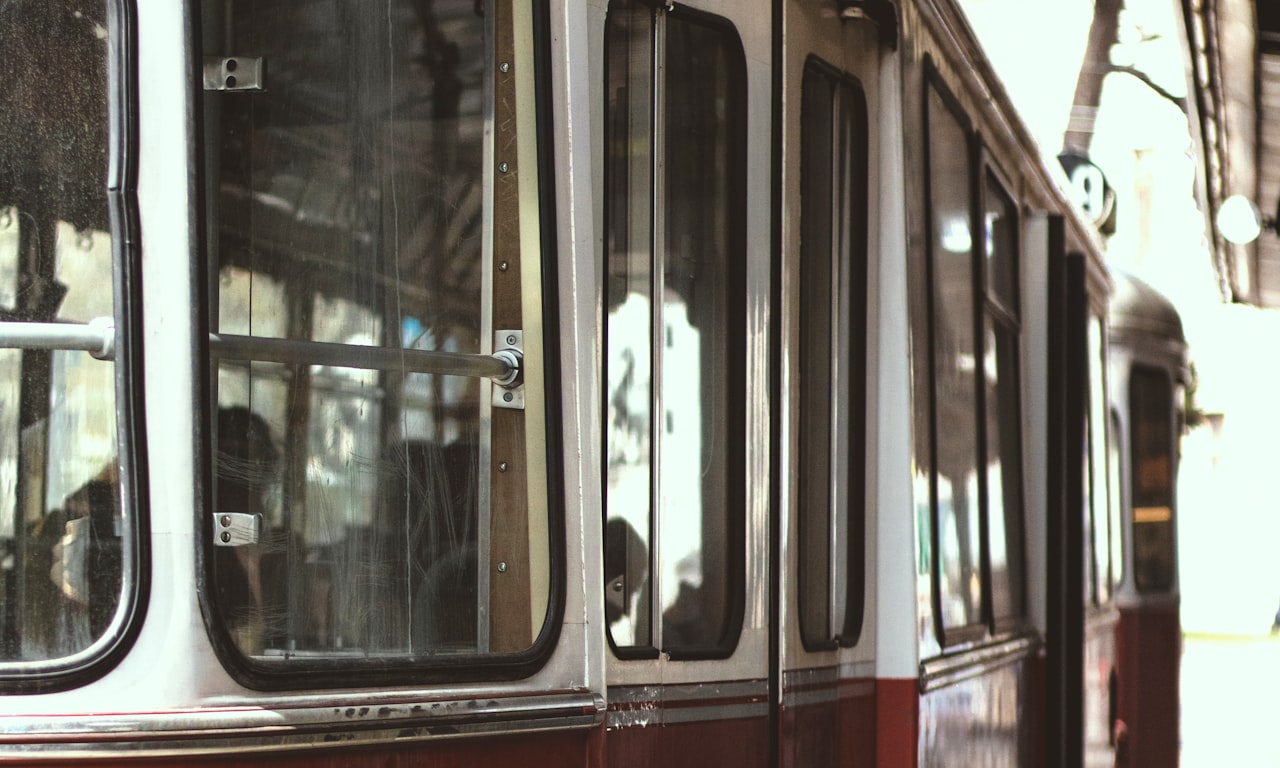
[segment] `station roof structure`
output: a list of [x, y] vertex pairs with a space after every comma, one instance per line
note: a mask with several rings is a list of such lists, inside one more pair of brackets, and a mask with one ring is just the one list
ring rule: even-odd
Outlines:
[[1263, 230], [1258, 240], [1244, 244], [1231, 243], [1211, 216], [1211, 245], [1220, 292], [1226, 300], [1268, 308], [1280, 308], [1280, 205], [1280, 4], [1270, 0], [1180, 0], [1188, 45], [1188, 73], [1195, 95], [1195, 108], [1190, 116], [1201, 154], [1200, 191], [1203, 209], [1215, 215], [1230, 196], [1240, 195], [1253, 202], [1260, 214]]

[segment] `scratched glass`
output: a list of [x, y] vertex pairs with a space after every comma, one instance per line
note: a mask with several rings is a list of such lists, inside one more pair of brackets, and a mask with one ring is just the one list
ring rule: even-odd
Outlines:
[[[126, 573], [122, 552], [136, 547], [132, 523], [121, 517], [114, 364], [80, 351], [0, 350], [0, 662], [68, 662], [107, 635], [121, 605]], [[0, 320], [45, 324], [85, 323], [114, 314], [112, 223], [108, 207], [110, 118], [108, 82], [112, 44], [107, 2], [69, 2], [65, 0], [12, 0], [0, 8], [0, 196]]]
[[[547, 570], [547, 552], [530, 543], [531, 568], [502, 570], [507, 583], [525, 583], [525, 613], [491, 612], [489, 500], [490, 384], [487, 379], [416, 371], [404, 359], [416, 351], [487, 355], [493, 330], [483, 311], [492, 276], [484, 261], [492, 254], [494, 175], [487, 158], [499, 55], [511, 73], [533, 62], [512, 58], [512, 38], [530, 39], [506, 0], [389, 0], [373, 7], [361, 2], [209, 2], [205, 4], [206, 83], [211, 59], [217, 75], [205, 96], [210, 215], [210, 325], [215, 334], [250, 338], [252, 350], [281, 350], [277, 339], [325, 345], [337, 359], [249, 352], [238, 359], [214, 352], [214, 511], [259, 519], [257, 539], [212, 548], [212, 578], [219, 619], [239, 651], [259, 665], [320, 658], [430, 658], [527, 649], [538, 633], [545, 596], [529, 599]], [[505, 477], [525, 471], [513, 461]], [[537, 273], [536, 253], [524, 268]]]

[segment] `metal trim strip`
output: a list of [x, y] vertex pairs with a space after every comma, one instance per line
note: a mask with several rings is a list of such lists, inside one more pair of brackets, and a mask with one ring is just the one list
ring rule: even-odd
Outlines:
[[920, 691], [925, 693], [943, 688], [966, 680], [985, 675], [995, 670], [1030, 658], [1039, 648], [1041, 644], [1038, 637], [1031, 635], [1022, 635], [1010, 638], [1001, 642], [927, 660], [920, 664]]
[[399, 743], [482, 734], [584, 729], [604, 723], [605, 701], [596, 693], [567, 694], [490, 700], [408, 701], [372, 706], [343, 706], [336, 704], [274, 709], [258, 708], [228, 708], [145, 713], [68, 716], [29, 716], [0, 718], [0, 761], [41, 757], [58, 760], [128, 753], [148, 756], [262, 752], [312, 748]]
[[770, 705], [767, 679], [721, 683], [665, 686], [628, 686], [609, 689], [607, 723], [610, 729], [670, 724], [762, 718], [768, 717]]

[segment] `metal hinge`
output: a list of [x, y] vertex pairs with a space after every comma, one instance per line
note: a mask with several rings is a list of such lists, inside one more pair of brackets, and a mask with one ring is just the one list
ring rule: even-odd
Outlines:
[[258, 543], [261, 526], [261, 515], [257, 514], [220, 512], [213, 515], [215, 546], [228, 547], [235, 547]]
[[208, 57], [204, 59], [204, 90], [209, 91], [261, 91], [265, 89], [265, 66], [264, 59], [260, 57], [234, 57]]

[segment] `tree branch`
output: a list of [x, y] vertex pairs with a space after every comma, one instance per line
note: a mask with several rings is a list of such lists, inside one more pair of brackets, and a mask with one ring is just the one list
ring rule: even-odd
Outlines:
[[1108, 71], [1128, 74], [1136, 78], [1154, 91], [1159, 95], [1174, 104], [1185, 114], [1188, 108], [1186, 97], [1177, 97], [1155, 82], [1144, 72], [1131, 66], [1110, 65]]

